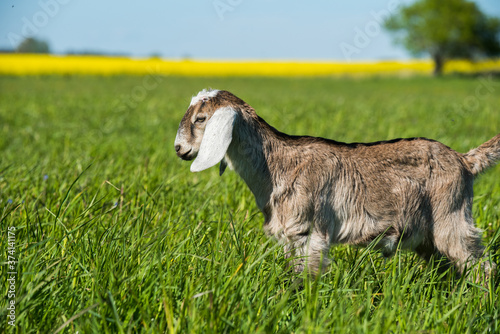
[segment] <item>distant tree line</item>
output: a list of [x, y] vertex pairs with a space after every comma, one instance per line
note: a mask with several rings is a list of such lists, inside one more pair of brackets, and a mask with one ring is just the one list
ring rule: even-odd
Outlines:
[[[4, 49], [0, 50], [0, 53], [18, 53], [41, 54], [51, 54], [49, 43], [45, 41], [32, 37], [27, 37], [14, 49]], [[129, 56], [125, 53], [108, 53], [91, 50], [85, 50], [81, 51], [75, 50], [71, 50], [66, 52], [67, 55], [100, 55], [113, 56], [124, 57]], [[158, 54], [154, 54], [155, 57], [159, 57]]]
[[46, 54], [50, 53], [50, 50], [49, 45], [46, 41], [40, 40], [37, 39], [32, 37], [28, 37], [23, 40], [17, 47], [15, 51], [19, 53], [27, 53]]

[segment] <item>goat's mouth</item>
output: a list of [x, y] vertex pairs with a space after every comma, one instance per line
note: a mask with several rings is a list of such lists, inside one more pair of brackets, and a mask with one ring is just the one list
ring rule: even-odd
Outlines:
[[193, 151], [191, 148], [190, 150], [184, 153], [178, 152], [177, 153], [178, 157], [182, 159], [183, 160], [188, 161], [192, 160], [197, 157], [195, 156], [197, 155], [195, 151], [193, 154], [192, 150]]

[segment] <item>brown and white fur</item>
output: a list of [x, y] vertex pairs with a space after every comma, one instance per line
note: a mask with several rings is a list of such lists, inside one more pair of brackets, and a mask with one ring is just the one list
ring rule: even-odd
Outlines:
[[321, 138], [288, 135], [277, 131], [256, 114], [252, 107], [228, 91], [202, 90], [192, 101], [180, 124], [175, 141], [176, 155], [185, 160], [194, 160], [190, 170], [196, 172], [206, 169], [220, 162], [220, 176], [228, 164], [244, 180], [254, 195], [258, 206], [265, 218], [264, 229], [284, 243], [286, 252], [292, 259], [294, 270], [299, 272], [307, 268], [314, 275], [327, 268], [327, 256], [330, 245], [341, 243], [366, 246], [379, 237], [378, 248], [387, 256], [393, 254], [398, 246], [414, 251], [428, 261], [432, 255], [445, 256], [462, 273], [467, 265], [472, 265], [484, 257], [482, 267], [488, 276], [495, 265], [487, 261], [481, 241], [481, 231], [475, 227], [472, 215], [473, 183], [474, 177], [500, 160], [500, 134], [467, 154], [459, 153], [439, 142], [423, 138], [398, 139], [371, 143], [343, 143]]

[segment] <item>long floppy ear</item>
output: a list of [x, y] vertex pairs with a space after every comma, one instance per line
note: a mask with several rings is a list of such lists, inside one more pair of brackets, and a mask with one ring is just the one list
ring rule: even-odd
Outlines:
[[214, 113], [207, 123], [198, 154], [196, 158], [193, 162], [190, 168], [191, 172], [198, 172], [213, 166], [222, 160], [231, 142], [233, 130], [234, 122], [237, 116], [236, 112], [233, 108], [227, 107], [222, 107], [214, 112]]

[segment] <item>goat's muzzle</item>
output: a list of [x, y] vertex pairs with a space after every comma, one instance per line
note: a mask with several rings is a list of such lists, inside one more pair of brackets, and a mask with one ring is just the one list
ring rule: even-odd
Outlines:
[[175, 148], [177, 156], [183, 160], [188, 160], [186, 161], [193, 160], [196, 156], [196, 154], [192, 154], [192, 149], [191, 147], [188, 151], [182, 150], [182, 146], [176, 143]]

